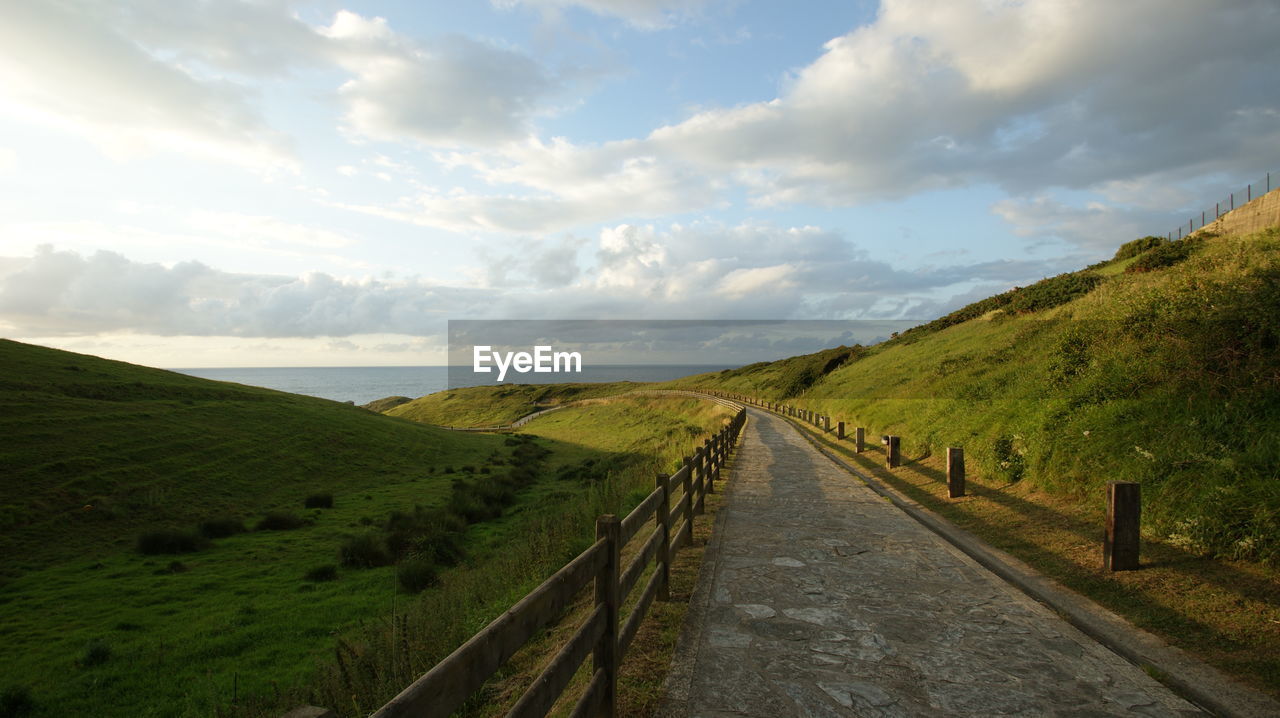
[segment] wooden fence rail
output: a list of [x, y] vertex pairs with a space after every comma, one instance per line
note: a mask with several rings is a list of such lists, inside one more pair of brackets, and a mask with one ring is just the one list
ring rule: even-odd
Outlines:
[[[539, 631], [559, 621], [579, 592], [592, 582], [595, 587], [595, 607], [506, 715], [510, 718], [543, 717], [556, 702], [589, 655], [592, 659], [593, 677], [570, 715], [585, 718], [616, 716], [618, 669], [654, 600], [668, 599], [671, 562], [682, 547], [692, 543], [694, 517], [702, 512], [706, 493], [711, 492], [746, 421], [746, 411], [738, 404], [719, 399], [738, 410], [730, 422], [682, 462], [681, 468], [671, 475], [659, 474], [653, 491], [622, 519], [607, 514], [596, 521], [596, 542], [374, 713], [373, 718], [445, 718], [453, 713]], [[625, 549], [651, 520], [656, 525], [623, 567], [620, 562]], [[651, 564], [656, 566], [625, 618], [621, 610]]]

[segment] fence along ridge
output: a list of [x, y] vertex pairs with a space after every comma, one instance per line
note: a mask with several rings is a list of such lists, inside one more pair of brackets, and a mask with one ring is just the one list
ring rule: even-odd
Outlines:
[[[604, 514], [596, 522], [597, 541], [371, 715], [375, 718], [445, 718], [454, 712], [540, 630], [558, 622], [578, 592], [595, 582], [595, 607], [506, 715], [510, 718], [543, 717], [561, 695], [576, 672], [590, 654], [594, 670], [591, 681], [570, 715], [583, 718], [616, 715], [618, 669], [653, 601], [668, 599], [670, 564], [680, 549], [692, 542], [694, 517], [701, 512], [704, 496], [713, 490], [747, 420], [745, 407], [724, 397], [699, 392], [648, 390], [633, 393], [678, 393], [707, 399], [738, 409], [734, 417], [685, 460], [675, 474], [658, 474], [655, 489], [624, 518]], [[619, 559], [627, 545], [651, 519], [656, 527], [624, 568]], [[630, 613], [621, 617], [621, 609], [651, 563], [657, 564]], [[683, 488], [678, 504], [670, 506], [675, 487]], [[681, 521], [674, 531], [672, 521]]]

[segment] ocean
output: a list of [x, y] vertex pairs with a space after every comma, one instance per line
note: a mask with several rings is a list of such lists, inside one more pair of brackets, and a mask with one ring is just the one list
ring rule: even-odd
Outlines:
[[[383, 397], [400, 395], [414, 398], [448, 388], [448, 368], [443, 366], [409, 367], [179, 368], [174, 371], [202, 378], [268, 388], [292, 393], [363, 404]], [[694, 374], [716, 371], [733, 367], [721, 365], [599, 365], [583, 367], [582, 373], [572, 375], [572, 382], [601, 382], [624, 381], [649, 382], [666, 381]], [[506, 383], [559, 383], [566, 380], [564, 374], [537, 375], [531, 373], [520, 376], [520, 381]]]

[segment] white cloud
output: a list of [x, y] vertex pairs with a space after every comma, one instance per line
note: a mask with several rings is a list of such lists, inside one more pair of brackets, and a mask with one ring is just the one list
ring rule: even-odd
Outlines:
[[[842, 206], [936, 189], [993, 184], [1019, 195], [1055, 187], [1118, 192], [1122, 183], [1249, 173], [1280, 162], [1280, 77], [1272, 68], [1280, 61], [1280, 10], [1270, 0], [1240, 0], [1227, 7], [1190, 0], [1134, 0], [1122, 4], [1063, 0], [1027, 0], [1023, 2], [886, 0], [874, 22], [827, 42], [820, 57], [792, 74], [778, 98], [739, 106], [706, 110], [640, 138], [580, 146], [567, 140], [531, 141], [447, 157], [452, 166], [469, 168], [496, 189], [488, 195], [470, 191], [463, 197], [423, 196], [417, 209], [399, 208], [396, 216], [428, 224], [521, 232], [548, 231], [590, 221], [652, 217], [714, 205], [741, 187], [757, 205], [810, 204]], [[610, 204], [610, 197], [627, 197], [630, 210]], [[652, 5], [626, 5], [635, 13]]]
[[753, 292], [775, 292], [791, 288], [795, 285], [789, 279], [795, 272], [795, 267], [789, 264], [780, 264], [775, 266], [746, 269], [737, 269], [724, 276], [717, 286], [717, 291], [731, 298], [737, 299]]
[[1013, 198], [1000, 201], [993, 206], [993, 211], [1012, 225], [1016, 234], [1023, 237], [1056, 238], [1077, 246], [1089, 252], [1092, 257], [1109, 256], [1119, 244], [1135, 238], [1152, 234], [1163, 235], [1174, 223], [1169, 212], [1095, 202], [1081, 204], [1069, 204], [1049, 195], [1039, 195], [1031, 198]]
[[530, 120], [548, 97], [559, 89], [557, 81], [534, 59], [521, 52], [460, 36], [447, 36], [422, 45], [392, 31], [384, 18], [368, 18], [342, 10], [322, 33], [332, 41], [334, 56], [354, 77], [343, 84], [338, 92], [346, 106], [346, 122], [354, 133], [379, 140], [410, 141], [443, 146], [482, 146], [521, 138], [530, 131]]
[[294, 163], [287, 139], [267, 126], [250, 101], [251, 92], [241, 85], [219, 77], [202, 76], [178, 64], [162, 60], [110, 26], [108, 7], [90, 3], [17, 3], [7, 8], [0, 29], [0, 104], [8, 104], [11, 111], [40, 121], [56, 123], [83, 134], [114, 156], [127, 157], [160, 149], [234, 162], [265, 170], [291, 169]]
[[0, 284], [0, 317], [11, 326], [13, 336], [57, 336], [122, 331], [150, 334], [261, 337], [343, 336], [382, 332], [422, 335], [435, 332], [445, 310], [464, 312], [485, 301], [479, 291], [429, 285], [415, 281], [342, 280], [319, 272], [297, 277], [226, 273], [192, 261], [170, 266], [135, 262], [113, 252], [98, 252], [88, 257], [44, 247], [19, 267], [11, 266]]
[[1010, 286], [1062, 271], [1056, 264], [1043, 262], [992, 262], [904, 271], [876, 259], [835, 233], [814, 227], [780, 228], [768, 225], [700, 223], [665, 227], [622, 225], [603, 230], [592, 246], [577, 238], [531, 246], [519, 251], [481, 254], [486, 265], [469, 286], [445, 286], [416, 279], [345, 279], [322, 273], [288, 276], [225, 272], [195, 261], [167, 265], [134, 261], [111, 251], [88, 255], [42, 247], [32, 257], [0, 259], [0, 323], [12, 337], [48, 337], [125, 332], [162, 336], [293, 337], [335, 337], [379, 333], [425, 336], [439, 333], [447, 318], [816, 318], [849, 319], [917, 317], [977, 283]]

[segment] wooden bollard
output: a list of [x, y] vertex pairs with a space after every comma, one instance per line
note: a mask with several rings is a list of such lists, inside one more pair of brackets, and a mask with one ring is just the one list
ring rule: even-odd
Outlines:
[[845, 437], [845, 422], [839, 421], [837, 424], [837, 439], [842, 441]]
[[1112, 571], [1135, 570], [1139, 569], [1140, 539], [1140, 484], [1133, 482], [1122, 482], [1116, 481], [1107, 483], [1107, 507], [1103, 554], [1104, 569]]
[[963, 448], [951, 447], [947, 449], [947, 477], [949, 498], [957, 498], [965, 496], [965, 466]]
[[863, 453], [865, 450], [865, 427], [856, 427], [855, 432], [855, 453]]
[[889, 435], [886, 450], [886, 466], [891, 469], [899, 466], [900, 462], [900, 437], [893, 435]]

